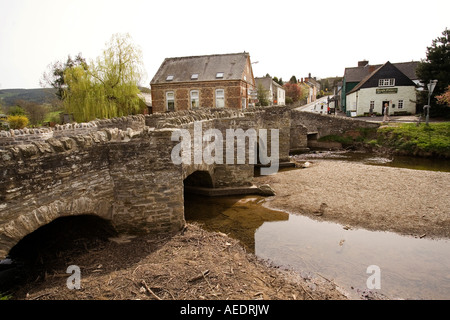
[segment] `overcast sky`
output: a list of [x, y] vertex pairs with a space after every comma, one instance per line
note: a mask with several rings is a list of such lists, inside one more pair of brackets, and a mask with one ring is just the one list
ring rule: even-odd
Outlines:
[[358, 60], [367, 60], [374, 65], [386, 62], [403, 62], [424, 59], [427, 47], [449, 26], [450, 0], [379, 0], [375, 1], [331, 0], [306, 1], [300, 0], [228, 0], [224, 1], [178, 0], [149, 1], [145, 0], [0, 0], [0, 89], [15, 88], [40, 88], [39, 81], [50, 63], [81, 53], [88, 61], [99, 56], [114, 33], [129, 33], [135, 44], [142, 49], [147, 77], [142, 85], [147, 86], [165, 57], [172, 57], [243, 52], [249, 52], [253, 67], [255, 77], [264, 76], [267, 72], [272, 76], [282, 77], [286, 82], [293, 75], [300, 79], [310, 73], [318, 78], [342, 76], [346, 67], [357, 66]]

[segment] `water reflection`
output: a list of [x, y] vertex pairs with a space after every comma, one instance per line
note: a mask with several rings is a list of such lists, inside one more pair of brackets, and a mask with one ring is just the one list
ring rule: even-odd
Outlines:
[[292, 156], [297, 160], [310, 160], [314, 159], [337, 160], [363, 163], [370, 165], [386, 166], [419, 170], [426, 170], [435, 171], [450, 172], [450, 162], [448, 159], [434, 158], [427, 158], [403, 156], [387, 156], [364, 152], [352, 151], [324, 151], [320, 152], [314, 152]]
[[433, 240], [402, 236], [389, 232], [375, 232], [362, 229], [354, 230], [345, 230], [341, 225], [325, 222], [318, 222], [303, 216], [289, 215], [289, 222], [266, 223], [258, 229], [255, 235], [255, 254], [263, 258], [269, 259], [279, 264], [291, 267], [299, 271], [324, 274], [328, 278], [333, 278], [339, 284], [348, 290], [352, 288], [362, 290], [367, 289], [366, 281], [371, 274], [366, 273], [369, 265], [379, 265], [381, 272], [381, 292], [391, 298], [412, 299], [450, 299], [450, 242], [445, 240]]
[[356, 296], [356, 290], [367, 290], [366, 282], [370, 274], [366, 273], [368, 265], [379, 265], [381, 272], [381, 293], [391, 298], [412, 299], [450, 299], [450, 240], [440, 240], [418, 239], [387, 232], [374, 232], [361, 229], [355, 230], [345, 230], [341, 225], [327, 222], [318, 222], [303, 216], [270, 210], [262, 206], [264, 198], [255, 196], [210, 198], [195, 196], [186, 196], [186, 220], [199, 222], [208, 230], [224, 232], [237, 239], [250, 251], [264, 259], [269, 259], [277, 264], [290, 267], [302, 273], [319, 274], [333, 280]]
[[195, 221], [201, 223], [205, 230], [223, 232], [240, 241], [243, 246], [251, 253], [255, 253], [255, 232], [264, 222], [275, 221], [286, 221], [289, 217], [288, 213], [268, 209], [261, 206], [259, 202], [264, 201], [265, 198], [248, 196], [246, 197], [207, 197], [185, 193], [185, 217], [187, 221]]

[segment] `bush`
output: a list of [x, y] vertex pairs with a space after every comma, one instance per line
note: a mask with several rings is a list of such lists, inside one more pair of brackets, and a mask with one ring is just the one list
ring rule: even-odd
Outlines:
[[441, 123], [430, 123], [429, 126], [423, 124], [419, 126], [415, 124], [411, 123], [402, 124], [394, 126], [384, 127], [379, 129], [378, 143], [385, 146], [392, 147], [398, 150], [409, 152], [411, 155], [420, 152], [426, 152], [441, 156], [450, 157], [450, 122], [443, 122]]
[[28, 125], [29, 121], [27, 117], [22, 115], [15, 115], [11, 116], [8, 116], [8, 120], [7, 120], [9, 124], [11, 129], [22, 129], [26, 127]]

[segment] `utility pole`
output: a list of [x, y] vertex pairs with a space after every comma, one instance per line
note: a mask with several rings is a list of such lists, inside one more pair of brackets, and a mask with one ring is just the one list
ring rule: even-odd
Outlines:
[[429, 84], [427, 85], [428, 89], [428, 105], [424, 106], [427, 110], [426, 115], [426, 125], [430, 124], [429, 123], [429, 112], [431, 105], [430, 106], [431, 100], [431, 96], [438, 81], [439, 80], [430, 80]]

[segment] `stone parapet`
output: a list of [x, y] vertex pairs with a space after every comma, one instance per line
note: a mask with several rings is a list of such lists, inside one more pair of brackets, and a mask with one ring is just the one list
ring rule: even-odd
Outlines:
[[145, 126], [145, 119], [144, 115], [134, 115], [130, 116], [110, 119], [96, 120], [84, 123], [70, 123], [53, 127], [31, 128], [18, 129], [14, 130], [0, 131], [0, 149], [3, 149], [8, 146], [23, 145], [29, 144], [32, 142], [43, 142], [49, 139], [54, 138], [69, 137], [79, 135], [83, 135], [105, 129], [113, 129], [115, 128], [124, 131], [131, 129], [135, 131], [138, 130], [142, 130]]

